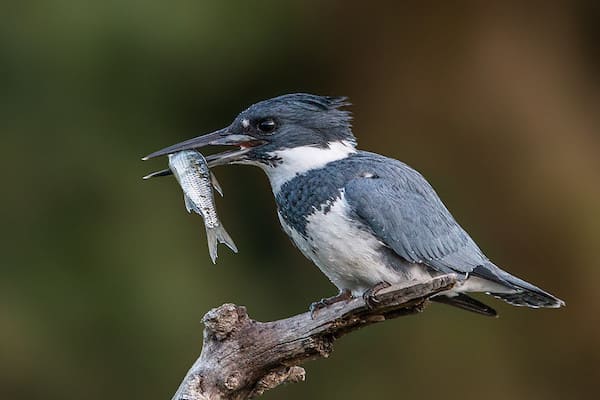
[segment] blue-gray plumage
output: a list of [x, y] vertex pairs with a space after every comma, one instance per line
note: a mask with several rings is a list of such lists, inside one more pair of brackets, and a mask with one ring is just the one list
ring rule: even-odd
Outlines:
[[500, 269], [487, 258], [471, 238], [454, 219], [429, 183], [416, 171], [402, 162], [376, 154], [357, 150], [356, 140], [350, 128], [351, 115], [339, 108], [347, 104], [345, 98], [316, 96], [307, 94], [291, 94], [260, 102], [240, 113], [230, 126], [219, 131], [192, 139], [151, 154], [148, 158], [207, 145], [236, 145], [241, 149], [207, 157], [209, 165], [244, 164], [259, 166], [268, 175], [277, 203], [279, 217], [283, 228], [303, 254], [314, 262], [340, 290], [359, 295], [382, 282], [393, 284], [409, 284], [439, 275], [453, 273], [459, 275], [460, 283], [453, 290], [437, 297], [439, 301], [488, 315], [495, 315], [494, 310], [467, 296], [465, 292], [485, 292], [515, 305], [534, 307], [560, 307], [565, 303], [544, 291]]

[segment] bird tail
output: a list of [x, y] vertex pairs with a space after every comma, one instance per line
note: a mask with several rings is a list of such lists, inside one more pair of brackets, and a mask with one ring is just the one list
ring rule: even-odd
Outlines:
[[501, 269], [489, 261], [485, 266], [475, 268], [472, 272], [473, 275], [498, 283], [507, 288], [507, 291], [490, 291], [489, 294], [510, 304], [516, 306], [524, 306], [532, 308], [557, 308], [565, 306], [565, 302], [551, 294]]
[[516, 293], [491, 293], [489, 294], [514, 306], [523, 306], [533, 308], [558, 308], [564, 306], [565, 302], [548, 293], [541, 290], [539, 291], [533, 291], [526, 289], [517, 289]]
[[229, 247], [233, 252], [237, 253], [238, 251], [237, 247], [230, 236], [222, 225], [217, 226], [212, 228], [206, 227], [207, 240], [208, 244], [209, 252], [213, 264], [216, 264], [217, 254], [217, 249], [218, 243], [222, 243]]
[[494, 309], [479, 301], [463, 293], [459, 293], [452, 295], [440, 295], [430, 298], [430, 300], [440, 303], [456, 307], [461, 309], [479, 314], [485, 316], [496, 317], [497, 313]]

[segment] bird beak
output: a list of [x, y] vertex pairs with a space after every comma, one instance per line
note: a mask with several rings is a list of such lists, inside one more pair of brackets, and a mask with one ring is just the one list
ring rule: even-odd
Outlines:
[[228, 151], [212, 155], [206, 156], [209, 167], [228, 164], [242, 160], [244, 155], [253, 147], [265, 143], [249, 135], [241, 134], [231, 133], [228, 127], [217, 131], [190, 139], [154, 152], [141, 159], [145, 160], [186, 150], [196, 150], [209, 145], [220, 145], [239, 146], [240, 150]]

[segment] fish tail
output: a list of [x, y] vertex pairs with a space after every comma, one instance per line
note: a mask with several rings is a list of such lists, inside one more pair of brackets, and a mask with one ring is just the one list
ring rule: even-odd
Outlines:
[[222, 243], [228, 246], [233, 252], [237, 253], [238, 251], [237, 247], [230, 236], [222, 225], [211, 228], [207, 227], [206, 230], [209, 253], [213, 264], [216, 264], [217, 254], [217, 247], [218, 243]]

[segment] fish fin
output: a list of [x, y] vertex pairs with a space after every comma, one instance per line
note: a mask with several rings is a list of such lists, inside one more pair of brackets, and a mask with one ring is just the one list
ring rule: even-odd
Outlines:
[[173, 172], [169, 169], [165, 169], [151, 173], [147, 175], [142, 178], [143, 180], [147, 180], [152, 178], [159, 177], [168, 176], [173, 174]]
[[227, 232], [222, 225], [212, 228], [206, 228], [207, 239], [209, 251], [210, 256], [213, 264], [216, 264], [217, 254], [217, 247], [218, 243], [222, 243], [228, 246], [233, 252], [237, 253], [238, 250], [235, 244]]
[[216, 177], [212, 171], [210, 171], [210, 175], [211, 183], [214, 189], [219, 193], [222, 198], [223, 196], [223, 191]]
[[184, 193], [184, 199], [186, 210], [187, 208], [188, 213], [194, 212], [201, 215], [201, 211], [191, 199]]

